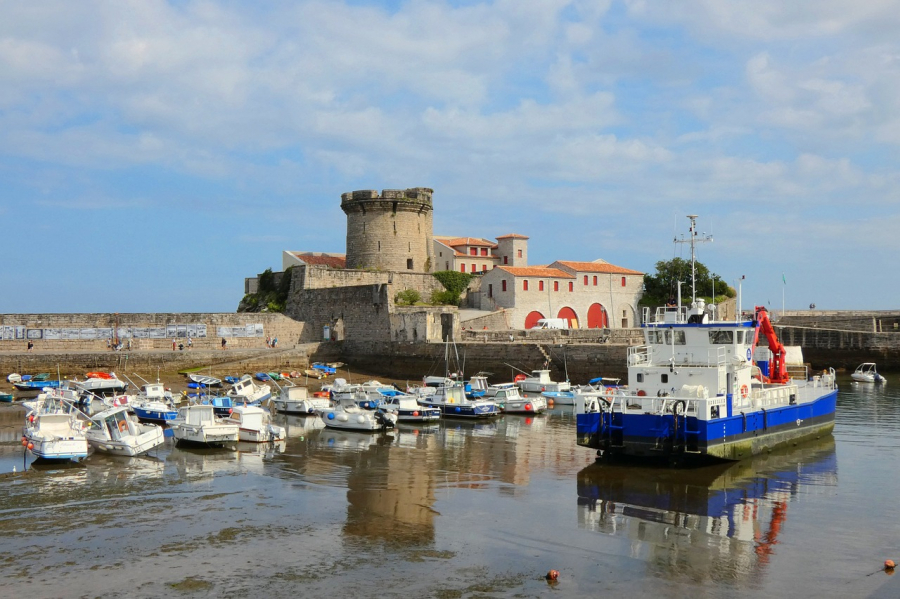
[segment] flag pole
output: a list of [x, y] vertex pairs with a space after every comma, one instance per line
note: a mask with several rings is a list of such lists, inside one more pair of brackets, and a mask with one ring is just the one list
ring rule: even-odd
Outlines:
[[782, 301], [782, 318], [784, 318], [785, 308], [785, 295], [786, 279], [784, 273], [783, 274], [783, 280]]

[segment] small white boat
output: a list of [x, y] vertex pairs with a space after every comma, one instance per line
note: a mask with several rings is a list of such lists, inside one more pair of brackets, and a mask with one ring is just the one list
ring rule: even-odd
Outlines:
[[239, 440], [244, 442], [259, 443], [265, 443], [285, 440], [285, 428], [271, 423], [271, 418], [269, 412], [259, 407], [243, 405], [236, 405], [229, 416], [221, 422], [237, 425], [239, 429]]
[[164, 436], [163, 429], [157, 425], [140, 423], [134, 416], [129, 413], [127, 407], [118, 407], [99, 413], [92, 417], [92, 423], [85, 433], [89, 444], [96, 450], [116, 455], [133, 457], [143, 454], [164, 443]]
[[346, 397], [336, 400], [335, 404], [318, 412], [327, 428], [373, 432], [393, 428], [397, 421], [397, 415], [383, 410], [369, 410], [361, 408], [352, 397]]
[[249, 375], [244, 375], [240, 380], [233, 384], [232, 389], [229, 390], [227, 394], [235, 403], [244, 403], [249, 404], [260, 403], [271, 398], [271, 387], [268, 385], [257, 385]]
[[20, 382], [22, 381], [22, 377], [20, 374], [16, 373], [12, 373], [7, 376], [7, 381], [10, 383], [15, 383]]
[[222, 384], [222, 380], [218, 378], [210, 376], [197, 373], [188, 373], [188, 378], [192, 381], [196, 383], [208, 386], [219, 386]]
[[239, 439], [239, 427], [235, 424], [226, 422], [215, 416], [213, 405], [190, 405], [179, 408], [177, 417], [170, 422], [175, 441], [213, 446], [223, 446], [227, 444], [236, 443]]
[[47, 460], [78, 460], [88, 455], [88, 443], [85, 433], [83, 421], [78, 418], [76, 413], [69, 404], [51, 399], [39, 399], [25, 404], [28, 410], [23, 438], [23, 444], [35, 457]]
[[485, 397], [495, 397], [499, 391], [508, 389], [512, 388], [517, 389], [517, 384], [513, 382], [509, 382], [505, 383], [500, 383], [488, 385], [485, 391]]
[[84, 392], [88, 392], [95, 395], [117, 395], [125, 392], [128, 386], [126, 382], [116, 378], [89, 378], [83, 381], [70, 381], [69, 385], [79, 391]]
[[331, 403], [327, 393], [323, 392], [318, 396], [315, 394], [310, 398], [307, 387], [299, 386], [288, 386], [282, 388], [279, 394], [273, 401], [275, 409], [279, 412], [290, 414], [314, 414], [319, 410], [329, 407]]
[[887, 383], [886, 378], [876, 372], [876, 363], [863, 363], [850, 375], [852, 379], [859, 382], [876, 383]]
[[386, 411], [396, 414], [398, 422], [405, 423], [433, 422], [440, 420], [441, 412], [439, 408], [432, 408], [420, 405], [414, 395], [398, 393], [390, 396], [384, 396], [380, 401], [380, 407]]
[[571, 386], [568, 381], [558, 382], [552, 381], [549, 376], [550, 371], [546, 369], [532, 370], [531, 376], [518, 377], [516, 382], [522, 392], [528, 393], [557, 392], [562, 392], [569, 391]]
[[539, 395], [527, 398], [521, 396], [517, 387], [514, 386], [511, 388], [499, 390], [493, 397], [493, 401], [499, 405], [501, 410], [507, 413], [532, 414], [536, 414], [544, 412], [547, 408], [547, 401], [543, 396]]

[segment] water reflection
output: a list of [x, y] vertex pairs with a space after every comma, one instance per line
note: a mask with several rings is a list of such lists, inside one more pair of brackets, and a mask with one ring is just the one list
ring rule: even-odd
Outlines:
[[578, 524], [581, 528], [631, 540], [631, 557], [645, 560], [652, 571], [676, 578], [686, 576], [693, 580], [735, 580], [758, 581], [754, 577], [764, 570], [775, 553], [781, 530], [788, 517], [788, 505], [800, 493], [834, 488], [837, 484], [837, 462], [834, 438], [829, 437], [741, 462], [690, 470], [638, 467], [622, 464], [596, 463], [582, 470], [577, 474]]

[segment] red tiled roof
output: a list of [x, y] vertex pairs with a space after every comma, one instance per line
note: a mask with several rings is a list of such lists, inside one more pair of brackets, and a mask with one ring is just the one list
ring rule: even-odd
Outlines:
[[525, 239], [525, 240], [529, 239], [529, 237], [524, 235], [512, 233], [513, 234], [509, 234], [501, 236], [496, 237], [497, 240], [513, 238], [511, 239]]
[[308, 265], [325, 266], [332, 268], [341, 269], [346, 268], [346, 258], [341, 256], [325, 255], [318, 255], [306, 253], [294, 253], [294, 256]]
[[532, 277], [557, 278], [574, 279], [575, 276], [555, 268], [539, 267], [522, 267], [500, 266], [497, 268], [517, 277]]
[[580, 272], [588, 272], [608, 274], [639, 275], [643, 275], [644, 273], [607, 263], [570, 261], [557, 261], [553, 263], [567, 267]]
[[473, 238], [469, 237], [461, 238], [451, 238], [442, 237], [437, 238], [440, 242], [450, 247], [467, 246], [474, 246], [496, 248], [497, 244], [482, 238]]

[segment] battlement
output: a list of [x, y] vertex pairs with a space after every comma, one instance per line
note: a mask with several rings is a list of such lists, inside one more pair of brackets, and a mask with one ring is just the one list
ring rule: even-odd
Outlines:
[[358, 190], [342, 194], [341, 208], [346, 212], [370, 203], [381, 202], [387, 202], [403, 204], [406, 209], [413, 208], [417, 210], [433, 208], [432, 201], [433, 189], [420, 187], [401, 190], [385, 189], [379, 194], [377, 190]]

